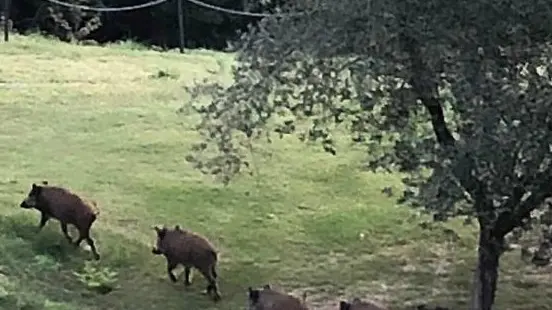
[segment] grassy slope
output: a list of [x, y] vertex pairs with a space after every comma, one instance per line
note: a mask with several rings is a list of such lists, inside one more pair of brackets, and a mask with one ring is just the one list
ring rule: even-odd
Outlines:
[[[108, 48], [73, 46], [38, 38], [14, 36], [11, 43], [0, 45], [0, 219], [0, 308], [8, 309], [35, 301], [51, 309], [236, 309], [244, 307], [246, 286], [271, 282], [296, 292], [308, 291], [312, 303], [320, 309], [335, 309], [338, 296], [371, 296], [391, 304], [431, 300], [457, 308], [465, 304], [475, 245], [474, 233], [463, 228], [459, 242], [447, 243], [438, 230], [423, 231], [409, 210], [395, 206], [394, 201], [379, 192], [384, 185], [399, 188], [399, 177], [362, 173], [357, 169], [363, 154], [342, 149], [336, 158], [290, 139], [264, 147], [276, 150], [273, 157], [256, 156], [261, 174], [256, 178], [244, 177], [225, 189], [190, 168], [184, 160], [189, 143], [197, 137], [191, 129], [193, 118], [175, 113], [187, 97], [182, 86], [196, 78], [226, 78], [231, 56], [203, 51], [194, 51], [184, 55], [134, 50], [127, 46], [115, 46]], [[93, 228], [102, 259], [99, 265], [119, 272], [118, 289], [107, 295], [90, 294], [71, 273], [80, 269], [90, 253], [69, 249], [54, 220], [38, 235], [35, 231], [39, 214], [17, 208], [32, 182], [43, 180], [66, 185], [99, 201], [102, 209], [101, 217]], [[196, 273], [194, 285], [186, 292], [181, 283], [173, 286], [166, 277], [164, 259], [149, 254], [154, 235], [152, 224], [183, 225], [209, 236], [221, 251], [220, 278], [224, 301], [216, 306], [198, 292], [204, 288], [205, 281]], [[503, 263], [498, 309], [547, 309], [552, 291], [549, 285], [550, 277], [522, 266], [513, 254]], [[169, 71], [173, 77], [161, 78], [155, 77], [159, 70]]]

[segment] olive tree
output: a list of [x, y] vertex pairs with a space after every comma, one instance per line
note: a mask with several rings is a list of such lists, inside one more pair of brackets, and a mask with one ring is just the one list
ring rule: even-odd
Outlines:
[[491, 309], [494, 302], [500, 258], [504, 251], [505, 236], [526, 223], [532, 214], [552, 193], [552, 86], [548, 69], [552, 26], [552, 2], [543, 0], [527, 1], [481, 0], [468, 1], [412, 0], [314, 0], [296, 2], [291, 10], [303, 13], [264, 19], [241, 37], [231, 85], [205, 82], [191, 89], [193, 96], [210, 95], [209, 103], [195, 106], [202, 119], [197, 128], [204, 139], [195, 145], [187, 159], [203, 172], [219, 176], [226, 184], [247, 165], [251, 142], [275, 135], [297, 134], [302, 140], [321, 141], [324, 149], [335, 155], [340, 153], [334, 146], [336, 127], [349, 133], [353, 142], [364, 146], [371, 155], [369, 167], [373, 170], [399, 171], [407, 175], [401, 202], [433, 213], [437, 221], [460, 215], [477, 219], [479, 226], [478, 263], [474, 276], [471, 309]]

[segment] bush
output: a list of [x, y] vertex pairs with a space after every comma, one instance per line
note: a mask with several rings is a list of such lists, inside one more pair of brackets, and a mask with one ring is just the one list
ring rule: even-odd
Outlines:
[[86, 261], [84, 266], [81, 272], [73, 272], [73, 273], [81, 283], [85, 285], [88, 289], [102, 294], [106, 294], [112, 292], [116, 287], [117, 277], [118, 273], [114, 271], [107, 267], [97, 267], [96, 262]]

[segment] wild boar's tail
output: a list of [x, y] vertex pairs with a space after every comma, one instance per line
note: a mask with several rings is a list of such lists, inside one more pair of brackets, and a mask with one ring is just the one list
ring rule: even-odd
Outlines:
[[218, 254], [215, 250], [211, 249], [210, 251], [209, 249], [209, 254], [210, 254], [212, 258], [212, 262], [210, 264], [210, 270], [209, 270], [213, 278], [216, 279], [218, 278], [218, 274], [216, 270], [216, 267], [218, 259]]
[[95, 216], [99, 216], [100, 214], [100, 210], [98, 206], [98, 204], [95, 200], [91, 200], [91, 205]]
[[216, 251], [212, 250], [211, 249], [210, 253], [212, 256], [215, 262], [216, 261], [218, 260], [218, 255]]
[[216, 264], [218, 259], [218, 255], [216, 251], [212, 250], [210, 252], [211, 256], [212, 254], [213, 261], [214, 263], [210, 266], [211, 270], [210, 270], [213, 277], [216, 279], [218, 276], [216, 269]]
[[211, 268], [211, 272], [213, 277], [216, 279], [218, 278], [218, 273], [217, 273], [215, 265], [214, 264]]

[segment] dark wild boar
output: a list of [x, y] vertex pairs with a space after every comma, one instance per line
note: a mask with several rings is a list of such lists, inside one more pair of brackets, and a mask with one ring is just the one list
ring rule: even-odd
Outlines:
[[216, 251], [211, 243], [204, 237], [188, 230], [181, 229], [178, 225], [173, 229], [154, 227], [157, 234], [157, 240], [156, 247], [152, 248], [152, 253], [156, 255], [165, 255], [167, 262], [167, 272], [170, 280], [173, 282], [177, 281], [173, 271], [178, 265], [184, 266], [185, 282], [186, 287], [191, 284], [190, 276], [192, 267], [198, 269], [208, 282], [206, 293], [209, 294], [213, 293], [213, 300], [218, 302], [221, 298], [217, 282], [217, 278], [216, 265], [218, 260]]
[[367, 301], [362, 301], [358, 298], [354, 298], [352, 302], [342, 301], [340, 303], [340, 310], [386, 310], [389, 309], [385, 307], [376, 303]]
[[302, 301], [291, 295], [273, 289], [267, 284], [261, 289], [254, 289], [250, 287], [248, 289], [248, 310], [308, 310], [306, 303], [306, 294], [303, 295], [303, 299]]
[[[50, 218], [54, 218], [60, 221], [62, 231], [68, 241], [78, 247], [84, 239], [90, 247], [95, 259], [99, 260], [100, 256], [90, 235], [90, 229], [99, 214], [96, 202], [92, 201], [88, 202], [69, 190], [61, 187], [53, 186], [49, 186], [45, 180], [42, 185], [33, 184], [28, 196], [21, 202], [20, 207], [27, 209], [35, 209], [41, 212], [41, 217], [38, 229], [39, 231], [43, 228]], [[79, 232], [79, 237], [74, 243], [72, 238], [68, 233], [67, 227], [68, 223], [74, 225]]]

